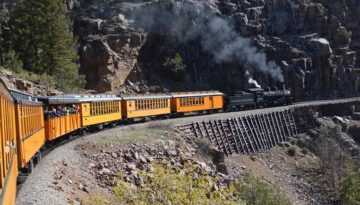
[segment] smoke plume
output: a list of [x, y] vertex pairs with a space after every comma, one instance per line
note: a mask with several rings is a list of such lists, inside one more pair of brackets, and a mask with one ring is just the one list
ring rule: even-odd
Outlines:
[[255, 80], [253, 78], [249, 77], [248, 82], [248, 83], [253, 85], [257, 88], [261, 88], [260, 84]]
[[265, 54], [252, 45], [251, 40], [243, 37], [236, 31], [228, 19], [221, 17], [216, 5], [210, 1], [183, 0], [170, 3], [150, 3], [145, 6], [133, 10], [131, 14], [135, 27], [144, 29], [145, 31], [170, 36], [185, 43], [192, 41], [199, 41], [204, 51], [212, 54], [218, 63], [226, 63], [239, 62], [250, 67], [255, 70], [269, 75], [275, 80], [283, 82], [284, 81], [281, 68], [272, 61], [268, 62]]

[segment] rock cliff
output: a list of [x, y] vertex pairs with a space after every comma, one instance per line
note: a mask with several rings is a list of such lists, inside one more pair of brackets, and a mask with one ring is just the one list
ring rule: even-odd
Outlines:
[[251, 79], [255, 79], [264, 87], [273, 86], [283, 79], [299, 98], [337, 97], [351, 95], [359, 91], [360, 81], [360, 2], [356, 0], [209, 0], [197, 1], [193, 0], [173, 1], [99, 0], [66, 0], [66, 3], [74, 18], [74, 31], [80, 42], [80, 56], [81, 72], [86, 75], [88, 88], [101, 92], [122, 90], [126, 87], [134, 91], [161, 91], [166, 88], [172, 90], [192, 90], [217, 89], [227, 92], [248, 87]]

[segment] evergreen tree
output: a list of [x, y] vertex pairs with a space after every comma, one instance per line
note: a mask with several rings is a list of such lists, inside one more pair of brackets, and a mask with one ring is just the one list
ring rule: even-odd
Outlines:
[[10, 38], [11, 35], [10, 30], [8, 26], [8, 20], [9, 16], [7, 7], [5, 6], [4, 6], [0, 8], [0, 66], [13, 70], [18, 71], [22, 68], [22, 63], [13, 49], [12, 44]]
[[15, 8], [12, 17], [14, 26], [12, 30], [14, 46], [24, 64], [23, 69], [39, 74], [47, 74], [51, 76], [55, 79], [58, 88], [66, 91], [70, 91], [83, 86], [84, 77], [78, 75], [78, 68], [76, 61], [78, 57], [76, 53], [76, 43], [70, 29], [70, 21], [62, 0], [17, 0]]

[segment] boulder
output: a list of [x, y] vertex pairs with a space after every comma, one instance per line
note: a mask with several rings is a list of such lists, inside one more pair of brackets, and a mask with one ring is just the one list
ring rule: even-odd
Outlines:
[[307, 48], [308, 46], [309, 51], [311, 51], [314, 57], [330, 57], [332, 53], [332, 48], [331, 50], [330, 44], [328, 40], [324, 38], [318, 38], [316, 39], [311, 39], [307, 44]]

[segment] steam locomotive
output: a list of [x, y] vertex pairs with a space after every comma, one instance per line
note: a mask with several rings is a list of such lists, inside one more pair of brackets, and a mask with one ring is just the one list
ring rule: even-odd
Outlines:
[[244, 91], [238, 91], [229, 95], [225, 96], [224, 101], [224, 107], [226, 111], [233, 111], [250, 109], [254, 108], [258, 108], [276, 106], [287, 105], [293, 103], [294, 99], [292, 95], [291, 90], [285, 89], [285, 86], [283, 86], [283, 89], [279, 90], [275, 86], [273, 89], [267, 88], [265, 90], [261, 88], [254, 88], [248, 89]]

